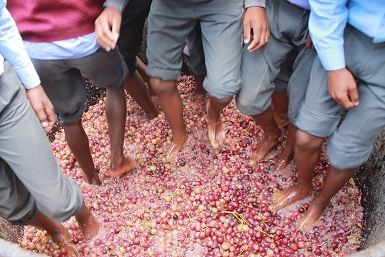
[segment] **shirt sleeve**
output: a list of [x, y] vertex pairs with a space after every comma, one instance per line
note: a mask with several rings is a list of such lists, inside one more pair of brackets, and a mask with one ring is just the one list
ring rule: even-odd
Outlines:
[[105, 7], [114, 7], [120, 10], [120, 12], [124, 12], [123, 11], [127, 4], [128, 4], [129, 0], [106, 0], [104, 4], [102, 5]]
[[265, 7], [265, 4], [266, 0], [245, 0], [245, 8], [257, 6], [260, 7]]
[[1, 6], [0, 13], [0, 52], [4, 59], [10, 63], [15, 69], [21, 81], [26, 89], [30, 89], [39, 86], [41, 82], [35, 69], [25, 49], [20, 35], [18, 31], [15, 23], [13, 19], [7, 9], [3, 6]]
[[309, 31], [314, 45], [321, 62], [325, 70], [337, 70], [345, 67], [344, 42], [344, 30], [346, 26], [348, 17], [347, 0], [309, 0], [311, 12], [310, 11], [309, 26]]

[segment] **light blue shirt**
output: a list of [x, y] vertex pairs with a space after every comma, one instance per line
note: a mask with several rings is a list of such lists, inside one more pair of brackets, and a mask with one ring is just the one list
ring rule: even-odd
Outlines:
[[96, 40], [95, 33], [94, 32], [87, 35], [79, 37], [58, 41], [52, 42], [35, 42], [23, 41], [26, 49], [30, 57], [35, 59], [44, 60], [53, 60], [74, 59], [84, 57], [96, 52], [99, 47], [100, 47]]
[[309, 21], [309, 30], [318, 55], [323, 66], [327, 70], [337, 70], [345, 67], [344, 42], [344, 30], [347, 23], [354, 27], [371, 38], [373, 38], [373, 43], [385, 42], [385, 0], [309, 0], [311, 9]]
[[[23, 45], [22, 40], [16, 26], [15, 22], [6, 8], [6, 0], [0, 0], [0, 53], [4, 58], [7, 61], [14, 67], [19, 77], [25, 88], [30, 89], [36, 87], [40, 85], [40, 80], [28, 55]], [[3, 61], [1, 57], [0, 59], [2, 61]]]

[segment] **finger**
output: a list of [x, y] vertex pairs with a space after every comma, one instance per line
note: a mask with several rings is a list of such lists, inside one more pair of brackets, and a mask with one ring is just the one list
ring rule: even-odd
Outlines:
[[350, 100], [348, 96], [344, 96], [344, 97], [337, 98], [336, 100], [343, 108], [348, 109], [352, 108], [354, 106], [352, 102]]
[[260, 43], [258, 39], [253, 39], [253, 40], [247, 48], [247, 49], [249, 52], [253, 52], [257, 50]]
[[349, 90], [349, 94], [350, 100], [354, 106], [357, 106], [359, 103], [359, 96], [357, 88], [356, 87], [354, 88]]
[[104, 49], [106, 49], [112, 45], [114, 44], [114, 37], [112, 32], [110, 28], [110, 22], [106, 19], [99, 18], [95, 23], [95, 30], [98, 42]]
[[250, 42], [251, 36], [251, 29], [249, 21], [248, 23], [247, 21], [244, 25], [244, 43], [246, 44]]

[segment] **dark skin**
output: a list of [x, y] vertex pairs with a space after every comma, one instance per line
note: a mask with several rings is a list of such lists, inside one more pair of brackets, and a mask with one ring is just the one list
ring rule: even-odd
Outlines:
[[[47, 233], [51, 236], [53, 241], [59, 245], [61, 249], [65, 249], [67, 252], [67, 256], [74, 257], [79, 256], [77, 251], [72, 244], [72, 237], [66, 228], [61, 223], [50, 218], [45, 215], [37, 210], [36, 214], [34, 218], [29, 225], [35, 226], [47, 231]], [[82, 231], [85, 242], [89, 242], [98, 233], [100, 228], [98, 223], [83, 202], [83, 205], [79, 212], [74, 216], [77, 220], [79, 225], [79, 229]]]
[[256, 161], [262, 160], [272, 147], [273, 147], [277, 144], [282, 136], [282, 132], [279, 128], [274, 118], [273, 113], [271, 106], [268, 109], [260, 114], [251, 116], [257, 124], [261, 126], [264, 132], [264, 136], [262, 140], [258, 142], [257, 149], [253, 153], [253, 159]]
[[108, 131], [110, 136], [111, 152], [111, 166], [108, 172], [109, 176], [113, 178], [121, 176], [127, 172], [132, 170], [136, 167], [137, 163], [133, 158], [128, 156], [124, 156], [123, 151], [124, 137], [126, 117], [126, 102], [124, 93], [124, 89], [123, 84], [121, 87], [115, 88], [107, 88], [106, 93], [106, 101], [105, 106], [106, 115], [108, 123]]
[[[295, 139], [295, 135], [298, 129], [296, 126], [287, 121], [288, 123], [288, 131], [286, 143], [279, 157], [271, 171], [272, 173], [277, 172], [286, 168], [294, 158]], [[286, 119], [287, 117], [288, 100], [287, 95], [285, 100], [283, 95], [273, 94], [273, 102], [282, 104], [278, 104], [276, 109], [277, 115], [275, 115], [276, 120], [278, 124], [283, 124], [287, 123], [281, 123], [284, 119], [279, 118], [277, 121], [277, 116], [284, 117], [283, 113], [286, 112]], [[306, 47], [315, 50], [309, 33], [306, 43]], [[274, 101], [274, 96], [276, 97]]]
[[[260, 49], [267, 43], [270, 36], [270, 32], [269, 25], [264, 7], [249, 7], [245, 12], [243, 18], [243, 22], [244, 42], [247, 43], [253, 38], [253, 41], [246, 50], [252, 52], [256, 51]], [[257, 124], [261, 126], [264, 132], [264, 138], [258, 143], [257, 148], [253, 153], [253, 159], [256, 161], [262, 160], [272, 147], [273, 147], [278, 143], [280, 138], [282, 135], [280, 130], [274, 118], [273, 113], [274, 115], [273, 109], [270, 107], [261, 114], [251, 116]]]
[[294, 124], [289, 123], [287, 127], [288, 130], [286, 142], [285, 146], [279, 156], [279, 159], [276, 161], [274, 166], [272, 167], [271, 172], [274, 173], [284, 169], [288, 166], [293, 159], [294, 157], [295, 136], [296, 130], [297, 132], [297, 128]]
[[[297, 165], [298, 175], [298, 181], [297, 185], [273, 194], [272, 199], [271, 209], [275, 211], [285, 207], [312, 194], [312, 173], [315, 166], [318, 162], [320, 155], [320, 148], [323, 142], [323, 138], [316, 137], [300, 130], [296, 133], [295, 160]], [[298, 228], [304, 231], [309, 230], [319, 218], [328, 206], [332, 198], [345, 184], [354, 174], [355, 168], [352, 169], [340, 170], [330, 165], [325, 178], [323, 187], [319, 193], [312, 200], [306, 213], [301, 219], [298, 224]]]
[[158, 97], [159, 103], [165, 114], [166, 118], [170, 125], [172, 131], [172, 135], [173, 139], [167, 151], [166, 158], [168, 159], [172, 159], [178, 151], [182, 149], [189, 139], [184, 122], [183, 115], [183, 110], [182, 101], [178, 92], [175, 80], [169, 81], [165, 81], [159, 78], [151, 77], [150, 81], [152, 88]]
[[288, 97], [287, 92], [273, 92], [272, 97], [272, 104], [274, 112], [274, 118], [277, 124], [280, 129], [286, 127], [289, 123], [288, 114], [288, 101], [289, 101]]

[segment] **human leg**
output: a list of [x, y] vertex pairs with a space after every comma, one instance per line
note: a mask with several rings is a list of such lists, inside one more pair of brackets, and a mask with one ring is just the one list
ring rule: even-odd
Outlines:
[[276, 160], [272, 169], [271, 170], [272, 174], [280, 170], [282, 170], [286, 168], [294, 158], [294, 157], [295, 135], [297, 131], [298, 130], [296, 126], [290, 123], [287, 126], [287, 133], [286, 142], [284, 147], [279, 155], [279, 156], [278, 160]]
[[112, 178], [121, 176], [125, 173], [132, 170], [136, 167], [136, 161], [131, 157], [125, 156], [123, 152], [124, 140], [125, 125], [126, 119], [126, 103], [124, 93], [124, 89], [123, 85], [119, 87], [108, 87], [106, 90], [106, 99], [105, 108], [106, 116], [108, 123], [108, 130], [110, 139], [111, 151], [111, 167], [108, 171], [108, 173]]
[[184, 146], [189, 137], [186, 130], [183, 117], [183, 108], [182, 101], [176, 86], [176, 81], [180, 75], [180, 70], [182, 63], [182, 51], [186, 41], [186, 37], [190, 31], [194, 28], [195, 24], [192, 14], [192, 4], [181, 3], [180, 1], [153, 1], [148, 20], [148, 42], [147, 53], [148, 65], [146, 70], [147, 74], [151, 77], [150, 82], [152, 88], [157, 95], [161, 107], [172, 130], [172, 142], [167, 151], [167, 159], [174, 157], [177, 152]]
[[51, 236], [52, 240], [58, 244], [62, 250], [66, 251], [66, 256], [72, 257], [79, 256], [78, 251], [71, 245], [72, 237], [68, 231], [61, 223], [50, 218], [45, 215], [38, 210], [37, 210], [35, 215], [28, 225], [31, 225], [44, 230]]
[[[343, 110], [328, 94], [326, 83], [327, 80], [326, 73], [317, 57], [313, 63], [306, 63], [311, 66], [311, 70], [309, 78], [310, 83], [306, 91], [306, 95], [299, 111], [296, 119], [294, 125], [298, 127], [295, 138], [294, 157], [298, 173], [298, 180], [297, 184], [284, 190], [274, 193], [272, 199], [271, 210], [278, 210], [312, 194], [312, 172], [319, 160], [320, 154], [320, 149], [325, 137], [331, 134], [337, 126]], [[297, 85], [301, 87], [302, 83]], [[312, 54], [308, 56], [312, 57]]]
[[293, 49], [288, 55], [286, 61], [282, 65], [280, 69], [279, 73], [274, 81], [275, 90], [272, 94], [272, 106], [274, 113], [274, 118], [277, 124], [280, 129], [285, 127], [289, 124], [288, 113], [288, 109], [289, 99], [287, 91], [288, 84], [291, 77], [293, 73], [293, 65], [295, 60], [298, 55], [298, 49]]
[[87, 183], [94, 185], [102, 185], [93, 162], [91, 154], [89, 150], [89, 141], [80, 120], [79, 122], [68, 124], [69, 123], [63, 124], [63, 127], [66, 141], [69, 147], [74, 155], [82, 170], [85, 176], [84, 179]]
[[81, 123], [81, 117], [85, 109], [86, 91], [81, 74], [77, 69], [70, 69], [64, 65], [59, 61], [39, 60], [31, 59], [41, 79], [43, 88], [54, 106], [55, 111], [57, 115], [58, 122], [63, 125], [66, 139], [69, 147], [74, 155], [82, 170], [84, 180], [89, 183], [95, 185], [100, 185], [101, 182], [98, 176], [98, 172], [94, 165], [89, 147], [87, 136]]
[[220, 149], [223, 146], [224, 136], [222, 129], [222, 122], [220, 112], [229, 104], [232, 99], [233, 98], [222, 98], [220, 99], [210, 96], [207, 105], [208, 132], [208, 137], [210, 142], [214, 150]]
[[250, 115], [257, 123], [257, 124], [261, 126], [264, 132], [264, 135], [262, 141], [258, 142], [255, 148], [256, 149], [252, 148], [253, 152], [253, 159], [256, 161], [263, 159], [270, 149], [275, 146], [283, 135], [282, 131], [279, 128], [275, 121], [272, 108], [268, 107], [265, 111], [257, 115]]
[[272, 94], [272, 101], [273, 115], [277, 125], [280, 129], [286, 127], [289, 123], [288, 116], [287, 118], [288, 104], [289, 100], [288, 97], [287, 92], [283, 92], [275, 91]]
[[[78, 213], [83, 207], [88, 208], [84, 205], [82, 193], [75, 182], [63, 174], [51, 149], [47, 138], [23, 91], [19, 89], [12, 101], [0, 116], [0, 168], [2, 201], [0, 201], [0, 215], [15, 224], [29, 224], [36, 225], [48, 231], [56, 242], [69, 252], [76, 254], [66, 240], [70, 239], [65, 233], [65, 229], [59, 221], [63, 221]], [[86, 228], [96, 234], [100, 226], [96, 223]]]
[[339, 191], [354, 174], [356, 169], [354, 168], [352, 169], [340, 170], [336, 168], [331, 164], [328, 168], [326, 176], [323, 182], [323, 187], [319, 193], [313, 198], [309, 205], [309, 207], [305, 215], [301, 219], [298, 224], [298, 229], [303, 231], [307, 231], [318, 219], [323, 213], [330, 203], [331, 200]]
[[193, 75], [195, 82], [196, 88], [194, 96], [194, 104], [199, 107], [202, 103], [202, 101], [205, 97], [207, 93], [203, 86], [203, 82], [205, 78], [206, 74], [206, 69], [204, 57], [204, 52], [202, 44], [202, 35], [200, 25], [201, 24], [197, 23], [195, 29], [188, 34], [186, 41], [186, 45], [184, 48], [183, 52], [186, 59], [187, 65]]
[[68, 66], [76, 68], [99, 87], [102, 88], [106, 88], [106, 96], [105, 109], [111, 148], [111, 160], [110, 169], [107, 171], [110, 177], [118, 177], [135, 168], [136, 166], [136, 161], [131, 157], [125, 156], [123, 152], [126, 117], [126, 103], [123, 82], [126, 77], [128, 70], [118, 49], [116, 48], [109, 52], [108, 52], [100, 48], [94, 53], [88, 56], [81, 58], [67, 61]]
[[145, 112], [148, 119], [152, 119], [156, 118], [159, 114], [159, 112], [152, 100], [150, 95], [149, 88], [146, 84], [139, 72], [136, 70], [126, 76], [124, 83], [124, 87], [126, 91], [134, 100]]
[[208, 93], [209, 97], [207, 105], [208, 129], [208, 137], [214, 150], [222, 147], [224, 139], [222, 128], [221, 114], [220, 113], [230, 102], [238, 91], [241, 85], [240, 72], [242, 42], [241, 23], [242, 3], [237, 1], [209, 1], [201, 6], [197, 14], [200, 19], [200, 23], [202, 34], [202, 41], [205, 57], [205, 63], [207, 70], [207, 75], [203, 85]]
[[294, 157], [294, 153], [295, 135], [297, 128], [295, 124], [297, 119], [298, 114], [301, 104], [304, 99], [306, 94], [306, 90], [309, 83], [311, 70], [312, 65], [316, 56], [316, 52], [313, 50], [308, 48], [304, 48], [298, 55], [293, 65], [294, 69], [293, 73], [290, 78], [288, 83], [287, 90], [289, 97], [290, 101], [289, 102], [287, 114], [290, 122], [288, 127], [287, 138], [286, 143], [283, 148], [276, 163], [272, 169], [272, 173], [286, 168]]
[[312, 174], [313, 170], [319, 159], [320, 155], [320, 148], [324, 139], [309, 134], [303, 131], [298, 130], [296, 134], [295, 154], [295, 158], [298, 174], [298, 181], [296, 185], [284, 190], [274, 193], [272, 197], [271, 210], [278, 210], [283, 208], [291, 204], [312, 194]]
[[382, 57], [385, 52], [385, 44], [373, 44], [372, 40], [357, 30], [348, 27], [345, 31], [345, 41], [346, 65], [358, 81], [359, 105], [349, 110], [342, 121], [340, 126], [334, 131], [332, 136], [328, 140], [327, 148], [330, 164], [325, 178], [323, 182], [323, 187], [311, 202], [307, 211], [303, 218], [299, 222], [299, 228], [306, 230], [310, 228], [318, 219], [329, 205], [331, 200], [354, 174], [357, 168], [363, 164], [368, 159], [372, 149], [374, 141], [385, 127], [385, 103], [384, 99], [385, 93], [385, 61]]
[[181, 99], [178, 91], [176, 87], [176, 81], [165, 81], [155, 77], [151, 79], [151, 83], [155, 92], [158, 96], [160, 105], [165, 114], [166, 118], [169, 123], [172, 133], [172, 142], [170, 146], [167, 151], [166, 158], [170, 159], [180, 150], [181, 150], [188, 140], [189, 139], [184, 122], [183, 117], [183, 108]]
[[[280, 127], [288, 123], [285, 120], [287, 104], [287, 99], [284, 93], [280, 94], [281, 98], [277, 102], [274, 97], [278, 95], [272, 92], [282, 87], [285, 89], [287, 82], [291, 75], [291, 68], [293, 60], [297, 54], [297, 48], [304, 46], [306, 41], [307, 29], [307, 19], [309, 11], [295, 7], [291, 4], [280, 0], [275, 0], [266, 2], [266, 13], [270, 24], [271, 34], [268, 42], [265, 47], [255, 52], [251, 53], [244, 47], [242, 59], [242, 87], [237, 96], [237, 105], [240, 111], [244, 114], [252, 116], [257, 124], [260, 124], [265, 134], [261, 141], [256, 145], [252, 146], [256, 160], [261, 160], [271, 148], [278, 143], [282, 134], [276, 121], [270, 116], [274, 116], [274, 111], [278, 109], [281, 115], [277, 116], [277, 120], [281, 120]], [[271, 104], [274, 106], [274, 110], [269, 110]], [[286, 92], [283, 89], [279, 92]]]
[[[129, 72], [124, 82], [124, 86], [126, 91], [133, 99], [145, 112], [148, 118], [152, 119], [158, 116], [159, 113], [152, 100], [148, 92], [145, 81], [140, 72], [137, 71], [138, 66], [137, 62], [138, 60], [137, 55], [141, 49], [142, 41], [142, 37], [145, 20], [148, 14], [152, 0], [133, 0], [128, 3], [123, 12], [119, 38], [117, 44], [126, 64], [128, 68]], [[139, 60], [143, 66], [143, 63]]]

